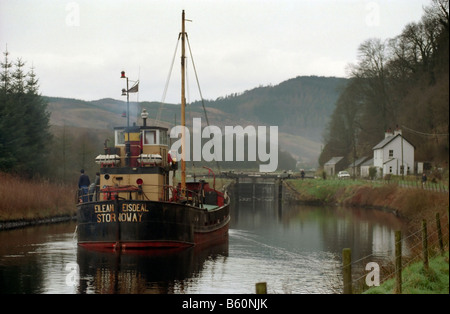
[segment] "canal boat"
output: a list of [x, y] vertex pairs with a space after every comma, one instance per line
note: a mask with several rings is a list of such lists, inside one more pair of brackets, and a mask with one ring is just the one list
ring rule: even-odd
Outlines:
[[[105, 140], [104, 152], [96, 157], [96, 163], [100, 166], [95, 182], [87, 189], [79, 189], [77, 197], [77, 232], [78, 246], [103, 250], [174, 249], [205, 245], [222, 241], [227, 237], [230, 218], [229, 210], [230, 200], [226, 193], [218, 190], [212, 185], [204, 180], [186, 182], [186, 165], [183, 157], [179, 162], [169, 151], [168, 129], [160, 126], [147, 126], [146, 120], [149, 114], [144, 109], [141, 115], [142, 125], [129, 125], [129, 112], [127, 112], [127, 126], [114, 128], [114, 146], [108, 148]], [[179, 36], [182, 42], [181, 70], [182, 76], [181, 101], [181, 123], [184, 128], [185, 86], [185, 15], [183, 10], [182, 15], [182, 31]], [[178, 169], [181, 163], [181, 179], [175, 185], [175, 174]], [[181, 137], [182, 157], [185, 150], [184, 133]], [[127, 110], [129, 111], [128, 95], [134, 87], [129, 90], [127, 78]], [[126, 78], [123, 70], [121, 78]]]

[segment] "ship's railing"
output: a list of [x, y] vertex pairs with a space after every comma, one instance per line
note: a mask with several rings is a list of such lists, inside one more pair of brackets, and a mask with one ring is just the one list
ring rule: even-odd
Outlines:
[[[138, 195], [146, 196], [140, 187], [136, 186], [129, 185], [123, 186], [107, 186], [101, 189], [99, 185], [91, 184], [89, 188], [81, 188], [77, 190], [76, 195], [76, 203], [83, 203], [97, 201], [105, 200], [124, 199], [138, 199]], [[128, 197], [126, 198], [121, 195], [128, 194]]]
[[[205, 189], [196, 190], [186, 189], [183, 194], [179, 186], [164, 185], [160, 191], [148, 192], [144, 192], [140, 186], [129, 185], [117, 186], [107, 186], [102, 188], [98, 185], [92, 184], [88, 187], [78, 189], [76, 193], [76, 203], [84, 203], [104, 200], [125, 199], [133, 200], [131, 199], [145, 199], [149, 200], [153, 198], [149, 194], [154, 194], [159, 201], [180, 202], [185, 202], [197, 206], [201, 206], [208, 203], [205, 196]], [[210, 190], [216, 193], [218, 206], [226, 200], [227, 196], [215, 190]], [[123, 197], [125, 193], [127, 197]], [[159, 185], [153, 185], [156, 187]]]
[[215, 205], [222, 206], [227, 200], [228, 196], [214, 189], [208, 189], [208, 190], [201, 188], [197, 190], [185, 189], [184, 194], [179, 186], [175, 187], [171, 186], [166, 187], [172, 190], [172, 196], [171, 201], [185, 201], [192, 205], [202, 207], [202, 205]]
[[[79, 188], [76, 193], [76, 203], [83, 203], [104, 200], [112, 200], [121, 198], [126, 199], [152, 199], [149, 194], [154, 194], [159, 201], [172, 201], [177, 202], [181, 200], [181, 192], [179, 188], [171, 185], [164, 185], [160, 191], [151, 191], [144, 192], [141, 187], [132, 185], [114, 186], [107, 186], [102, 188], [98, 185], [92, 184], [88, 187], [84, 188]], [[189, 203], [197, 204], [201, 203], [201, 199], [200, 194], [196, 191], [190, 190], [186, 190], [186, 196], [185, 200], [191, 202]], [[157, 185], [151, 185], [149, 186], [160, 187]], [[122, 196], [128, 194], [126, 198]]]
[[100, 200], [99, 199], [100, 191], [100, 189], [99, 185], [92, 184], [88, 187], [84, 187], [80, 188], [76, 191], [75, 200], [76, 198], [76, 203], [83, 203]]

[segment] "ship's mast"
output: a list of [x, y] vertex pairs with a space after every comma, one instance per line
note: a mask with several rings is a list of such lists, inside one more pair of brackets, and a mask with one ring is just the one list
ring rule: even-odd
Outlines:
[[186, 153], [185, 147], [186, 143], [185, 142], [185, 107], [186, 103], [185, 94], [185, 39], [186, 35], [185, 30], [185, 13], [183, 9], [182, 14], [182, 27], [181, 38], [182, 44], [181, 67], [181, 114], [182, 136], [182, 140], [181, 145], [182, 149], [181, 166], [181, 192], [183, 197], [185, 195], [186, 187], [186, 174], [185, 151]]

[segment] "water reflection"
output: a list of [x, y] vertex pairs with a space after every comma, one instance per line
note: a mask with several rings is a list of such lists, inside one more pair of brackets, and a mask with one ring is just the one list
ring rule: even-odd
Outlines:
[[157, 294], [178, 293], [184, 293], [184, 281], [197, 276], [201, 273], [205, 261], [214, 261], [228, 255], [228, 237], [220, 243], [201, 249], [195, 248], [172, 251], [168, 250], [123, 252], [119, 253], [90, 251], [80, 247], [77, 251], [77, 262], [79, 266], [80, 283], [78, 289], [78, 293], [140, 293], [153, 293]]
[[[354, 266], [354, 276], [358, 278], [368, 262], [383, 262], [393, 259], [395, 231], [403, 229], [403, 222], [392, 214], [377, 210], [335, 207], [280, 204], [276, 201], [268, 202], [259, 202], [255, 200], [238, 202], [239, 206], [233, 213], [233, 232], [230, 236], [230, 257], [234, 250], [245, 252], [257, 261], [267, 263], [271, 267], [256, 264], [254, 278], [271, 283], [273, 293], [342, 293], [341, 266], [343, 248], [352, 248], [352, 261], [358, 261]], [[409, 253], [405, 244], [404, 255]]]
[[[341, 256], [342, 248], [351, 248], [353, 261], [361, 260], [353, 269], [361, 268], [364, 272], [365, 264], [372, 261], [380, 261], [393, 258], [395, 230], [403, 229], [403, 223], [392, 214], [376, 210], [349, 208], [281, 204], [278, 200], [261, 201], [248, 198], [232, 204], [229, 236], [224, 242], [207, 248], [194, 248], [177, 252], [166, 251], [155, 254], [128, 252], [122, 254], [89, 251], [76, 245], [74, 222], [20, 229], [0, 232], [0, 293], [150, 293], [163, 294], [204, 293], [227, 294], [241, 293], [246, 294], [255, 292], [255, 282], [267, 282], [268, 293], [342, 293]], [[403, 250], [404, 254], [408, 254], [406, 244]]]
[[285, 246], [293, 250], [331, 252], [340, 254], [343, 248], [351, 248], [356, 257], [368, 255], [387, 256], [393, 253], [395, 230], [404, 230], [404, 223], [393, 214], [377, 210], [328, 206], [313, 206], [289, 204], [284, 204], [280, 208], [276, 202], [252, 202], [240, 202], [238, 209], [233, 211], [232, 222], [233, 229], [241, 229], [256, 232], [267, 244], [271, 243], [275, 246]]
[[75, 228], [75, 222], [65, 223], [51, 224], [12, 230], [0, 231], [0, 293], [75, 293], [74, 286], [65, 285], [66, 274], [65, 265], [76, 260], [76, 245], [73, 232]]

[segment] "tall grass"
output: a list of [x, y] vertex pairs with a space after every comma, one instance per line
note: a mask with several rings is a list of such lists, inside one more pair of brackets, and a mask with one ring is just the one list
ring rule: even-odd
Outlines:
[[61, 184], [45, 180], [29, 180], [8, 174], [4, 173], [0, 173], [0, 221], [38, 219], [58, 216], [73, 215], [76, 213], [75, 200], [75, 192], [76, 186], [70, 186], [66, 184]]
[[[447, 251], [444, 256], [438, 256], [432, 257], [429, 261], [429, 269], [424, 268], [423, 263], [419, 262], [414, 263], [402, 270], [402, 294], [449, 294], [449, 256]], [[394, 293], [395, 279], [389, 279], [380, 286], [371, 288], [364, 292], [366, 294], [389, 294]]]

